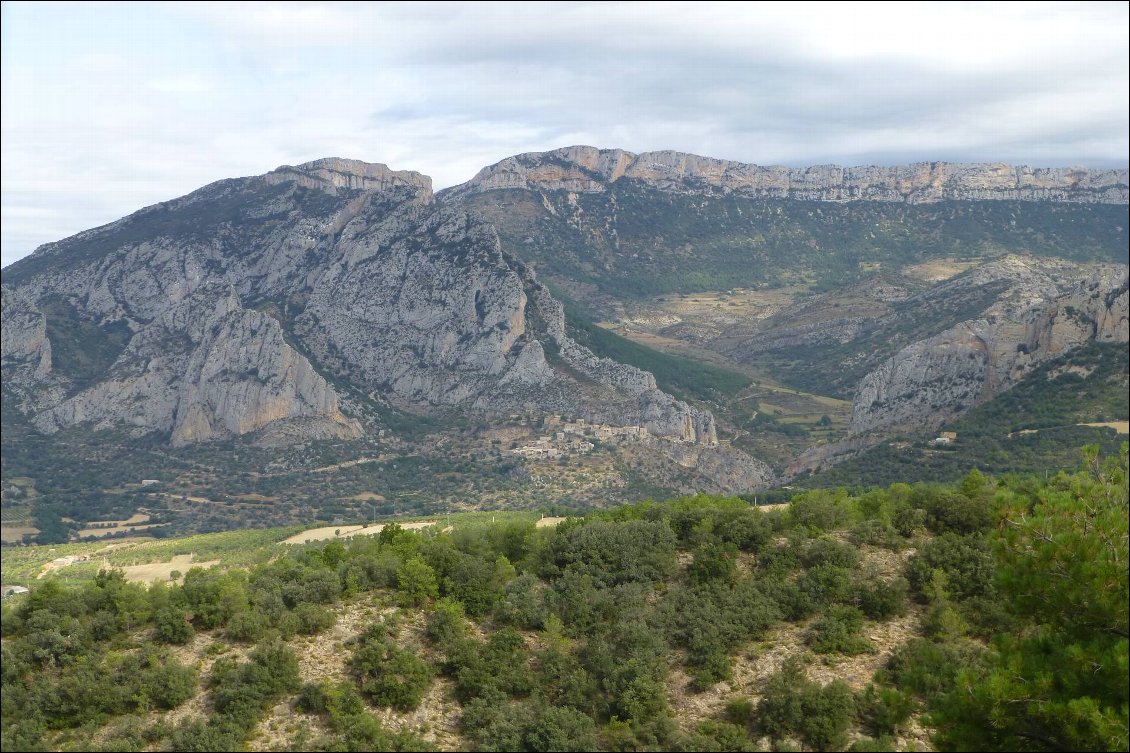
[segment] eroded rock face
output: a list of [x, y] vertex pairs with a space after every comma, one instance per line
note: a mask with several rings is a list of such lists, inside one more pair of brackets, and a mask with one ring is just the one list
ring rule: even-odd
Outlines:
[[15, 404], [23, 410], [31, 410], [41, 406], [55, 404], [65, 396], [67, 382], [53, 371], [52, 347], [46, 331], [46, 317], [30, 297], [5, 285], [0, 285], [2, 300], [2, 327], [0, 331], [0, 369], [2, 369], [4, 391], [15, 398]]
[[2, 314], [3, 326], [0, 330], [0, 362], [5, 370], [5, 377], [15, 379], [22, 381], [33, 381], [45, 378], [51, 371], [51, 347], [46, 332], [46, 316], [26, 297], [4, 285], [0, 287], [2, 298]]
[[33, 425], [47, 433], [76, 424], [93, 424], [97, 429], [124, 424], [140, 433], [155, 431], [168, 433], [174, 446], [251, 433], [281, 420], [304, 419], [311, 438], [359, 437], [360, 427], [339, 412], [336, 393], [303, 356], [286, 344], [277, 321], [263, 314], [242, 308], [232, 287], [214, 283], [198, 289], [192, 296], [173, 305], [135, 335], [109, 371], [105, 380], [34, 416]]
[[[1009, 388], [1038, 365], [1094, 340], [1102, 342], [1128, 342], [1128, 320], [1127, 267], [1120, 265], [1104, 265], [1063, 293], [1052, 284], [1021, 285], [974, 320], [963, 322], [937, 335], [904, 348], [863, 379], [853, 404], [851, 434], [861, 434], [881, 429], [932, 428]], [[1022, 264], [1022, 260], [1008, 259], [1003, 264]]]
[[450, 190], [453, 196], [500, 189], [563, 190], [579, 193], [604, 191], [609, 183], [622, 179], [636, 180], [660, 190], [683, 192], [724, 192], [756, 197], [833, 201], [861, 200], [926, 203], [949, 199], [974, 200], [1002, 199], [1127, 204], [1130, 171], [1074, 168], [1036, 168], [995, 163], [971, 164], [936, 162], [890, 167], [844, 167], [829, 165], [800, 168], [754, 165], [670, 151], [635, 154], [619, 150], [603, 150], [586, 146], [574, 146], [547, 152], [516, 155], [480, 171], [471, 181]]
[[[593, 421], [643, 426], [655, 435], [712, 445], [717, 441], [713, 418], [657, 390], [653, 375], [594, 355], [565, 336], [563, 308], [525, 266], [503, 254], [493, 228], [458, 211], [411, 206], [367, 227], [365, 233], [342, 240], [339, 260], [318, 280], [295, 330], [324, 363], [332, 363], [371, 390], [378, 390], [395, 404], [411, 409], [465, 404], [487, 411], [531, 410], [544, 413], [575, 412]], [[554, 366], [546, 357], [547, 348], [563, 363]]]

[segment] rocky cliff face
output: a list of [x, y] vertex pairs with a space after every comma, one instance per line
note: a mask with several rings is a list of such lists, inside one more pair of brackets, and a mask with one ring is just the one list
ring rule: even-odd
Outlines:
[[870, 201], [928, 203], [949, 199], [970, 200], [1014, 199], [1019, 200], [1126, 204], [1129, 196], [1130, 171], [1074, 168], [1037, 168], [999, 164], [920, 163], [893, 167], [844, 167], [829, 165], [800, 168], [754, 165], [670, 151], [635, 154], [619, 150], [603, 150], [586, 146], [574, 146], [548, 152], [517, 155], [481, 170], [471, 181], [449, 190], [453, 197], [494, 190], [518, 188], [545, 191], [563, 190], [578, 193], [603, 192], [611, 182], [626, 179], [671, 192], [730, 193], [754, 197], [785, 198], [820, 201]]
[[[658, 390], [651, 374], [595, 356], [565, 336], [562, 309], [526, 266], [502, 253], [494, 228], [461, 211], [434, 206], [429, 178], [350, 160], [326, 159], [249, 178], [224, 181], [42, 249], [4, 272], [4, 382], [43, 397], [20, 404], [42, 432], [78, 425], [124, 426], [139, 434], [155, 431], [167, 434], [174, 446], [257, 432], [268, 442], [358, 436], [365, 427], [343, 414], [336, 391], [319, 372], [319, 367], [395, 406], [414, 412], [455, 405], [487, 414], [515, 411], [576, 414], [596, 421], [641, 426], [666, 439], [712, 447], [717, 441], [712, 417]], [[43, 391], [52, 375], [52, 353], [43, 301], [62, 301], [91, 336], [84, 363], [103, 357], [109, 368], [86, 379], [56, 378], [54, 392]], [[125, 335], [121, 348], [100, 335], [112, 326]]]
[[1104, 342], [1128, 342], [1128, 303], [1126, 266], [1104, 265], [1079, 281], [1040, 279], [1040, 274], [1017, 274], [1027, 262], [1012, 257], [979, 272], [984, 276], [1013, 274], [1014, 287], [981, 315], [902, 349], [862, 380], [853, 404], [851, 434], [861, 434], [878, 430], [932, 428], [1007, 389], [1038, 365], [1093, 340]]
[[170, 307], [135, 334], [122, 354], [115, 360], [104, 380], [35, 415], [33, 425], [46, 433], [77, 424], [93, 424], [96, 429], [125, 424], [139, 434], [155, 431], [169, 434], [174, 446], [251, 433], [280, 422], [301, 421], [309, 438], [357, 437], [361, 428], [340, 413], [335, 392], [307, 360], [286, 343], [278, 323], [266, 315], [242, 308], [231, 285], [207, 284]]
[[35, 305], [33, 300], [3, 284], [0, 289], [2, 299], [2, 327], [0, 331], [0, 366], [2, 370], [5, 390], [23, 407], [39, 404], [51, 404], [62, 399], [64, 392], [62, 381], [52, 370], [52, 355], [51, 344], [46, 332], [46, 317]]

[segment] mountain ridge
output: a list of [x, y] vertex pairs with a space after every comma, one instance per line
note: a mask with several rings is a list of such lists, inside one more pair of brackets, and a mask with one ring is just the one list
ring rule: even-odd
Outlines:
[[471, 181], [443, 190], [439, 194], [456, 196], [485, 191], [514, 188], [561, 190], [582, 193], [605, 191], [607, 185], [621, 179], [634, 179], [665, 190], [713, 191], [771, 198], [793, 198], [823, 201], [877, 200], [930, 203], [947, 199], [986, 200], [998, 199], [1068, 201], [1122, 204], [1130, 201], [1130, 169], [1092, 170], [1085, 168], [1037, 168], [996, 163], [921, 162], [887, 167], [819, 165], [802, 168], [757, 165], [669, 150], [636, 154], [618, 149], [603, 149], [587, 146], [571, 146], [545, 152], [533, 152], [512, 156], [481, 170]]
[[[1066, 325], [1084, 315], [1115, 340], [1125, 340], [1124, 266], [1102, 277], [1097, 304], [1054, 298], [1124, 252], [1126, 202], [1111, 206], [1125, 173], [931, 165], [888, 169], [873, 180], [864, 172], [820, 167], [799, 175], [673, 152], [644, 153], [578, 147], [508, 158], [461, 187], [434, 192], [428, 176], [375, 163], [331, 157], [219, 182], [51, 244], [3, 270], [5, 435], [37, 436], [34, 446], [96, 455], [101, 436], [120, 450], [142, 441], [165, 468], [182, 467], [186, 457], [208, 458], [206, 474], [180, 470], [176, 489], [199, 498], [256, 491], [277, 496], [273, 522], [295, 520], [311, 507], [305, 495], [332, 490], [327, 506], [354, 511], [373, 493], [412, 489], [389, 510], [532, 503], [549, 483], [575, 505], [616, 494], [623, 500], [683, 491], [747, 492], [766, 486], [807, 448], [951, 417], [1008, 386], [1030, 366], [1096, 338], [1099, 329]], [[950, 344], [943, 330], [982, 317], [1003, 342], [991, 374], [955, 372], [963, 389], [935, 390], [924, 376]], [[647, 310], [649, 289], [682, 291], [713, 290], [720, 306], [739, 285], [752, 300], [770, 292], [782, 307], [777, 318], [720, 310], [710, 326]], [[618, 344], [598, 326], [619, 321], [656, 321], [655, 333], [693, 348], [657, 359], [664, 346]], [[969, 273], [953, 285], [909, 284], [900, 270], [955, 253]], [[793, 384], [758, 391], [764, 363], [771, 377], [829, 368], [847, 379], [803, 397]], [[722, 368], [675, 396], [661, 389], [673, 372], [695, 370], [695, 350]], [[1030, 249], [1063, 284], [1028, 284], [1009, 259]], [[69, 481], [49, 485], [54, 514], [74, 518], [67, 496], [82, 474], [61, 467]], [[206, 446], [245, 449], [261, 466], [232, 480], [226, 451]], [[890, 285], [894, 297], [884, 303], [848, 290]], [[311, 467], [324, 474], [352, 468], [342, 483], [300, 477]], [[875, 398], [848, 416], [849, 391]], [[887, 357], [927, 365], [882, 371]], [[407, 468], [448, 468], [407, 478], [396, 458]], [[898, 336], [885, 348], [871, 347], [888, 331]], [[300, 486], [280, 491], [280, 472]], [[1032, 201], [1014, 198], [1022, 179]], [[944, 198], [960, 185], [967, 201]], [[871, 327], [863, 320], [882, 314], [884, 325]], [[789, 345], [799, 335], [808, 353]]]

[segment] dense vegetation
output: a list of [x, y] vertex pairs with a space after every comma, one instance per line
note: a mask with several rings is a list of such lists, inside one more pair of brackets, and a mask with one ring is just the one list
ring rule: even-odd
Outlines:
[[[381, 722], [416, 708], [449, 715], [458, 722], [451, 743], [479, 750], [752, 750], [769, 744], [777, 748], [880, 750], [915, 744], [913, 722], [927, 726], [940, 749], [1015, 750], [1119, 750], [1127, 743], [1127, 447], [1118, 456], [1103, 458], [1089, 447], [1082, 471], [1049, 478], [992, 478], [973, 471], [956, 485], [898, 484], [857, 496], [822, 489], [797, 495], [786, 509], [765, 512], [737, 499], [698, 497], [620, 507], [541, 529], [515, 518], [446, 530], [409, 531], [390, 524], [374, 536], [296, 547], [249, 568], [190, 569], [180, 584], [133, 585], [112, 568], [71, 590], [48, 578], [3, 607], [3, 749], [231, 750], [249, 743], [307, 750], [399, 750], [431, 748], [436, 730]], [[330, 634], [344, 636], [339, 674], [323, 675], [310, 649]], [[874, 678], [827, 675], [855, 657], [875, 657]], [[871, 638], [893, 620], [912, 637], [882, 647]], [[278, 744], [263, 737], [278, 718], [301, 721]], [[703, 711], [690, 713], [683, 694], [701, 694]]]
[[856, 489], [885, 485], [910, 477], [925, 481], [954, 481], [971, 468], [994, 474], [1042, 472], [1075, 466], [1078, 447], [1092, 442], [1100, 445], [1105, 454], [1114, 454], [1123, 440], [1112, 428], [1081, 426], [1085, 423], [1126, 420], [1130, 413], [1128, 376], [1130, 372], [1130, 356], [1124, 343], [1091, 343], [1060, 358], [1044, 363], [1006, 392], [941, 428], [957, 432], [957, 442], [947, 447], [930, 447], [925, 437], [885, 443], [835, 467], [791, 483], [809, 487], [848, 485]]

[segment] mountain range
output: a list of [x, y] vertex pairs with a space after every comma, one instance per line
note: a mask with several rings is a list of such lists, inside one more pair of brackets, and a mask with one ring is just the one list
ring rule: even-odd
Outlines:
[[369, 508], [392, 512], [545, 504], [586, 505], [676, 491], [753, 493], [902, 434], [929, 431], [1010, 389], [1042, 365], [1092, 343], [1127, 343], [1127, 172], [929, 163], [897, 167], [761, 167], [673, 152], [645, 153], [574, 147], [504, 159], [463, 184], [435, 193], [426, 175], [335, 157], [217, 183], [39, 249], [3, 270], [4, 526], [43, 531], [139, 510], [179, 529], [357, 515]]

